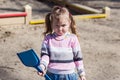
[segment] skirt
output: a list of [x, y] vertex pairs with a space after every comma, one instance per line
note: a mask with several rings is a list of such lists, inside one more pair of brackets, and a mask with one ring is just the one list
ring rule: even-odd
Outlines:
[[[53, 80], [78, 80], [78, 75], [76, 73], [66, 74], [56, 74], [48, 72], [47, 71], [47, 75]], [[45, 80], [50, 80], [46, 78]]]

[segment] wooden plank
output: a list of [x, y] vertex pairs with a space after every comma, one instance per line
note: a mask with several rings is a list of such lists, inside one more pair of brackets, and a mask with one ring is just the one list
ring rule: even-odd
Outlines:
[[25, 22], [25, 17], [14, 17], [10, 18], [0, 18], [0, 25], [4, 25], [15, 24], [24, 24]]

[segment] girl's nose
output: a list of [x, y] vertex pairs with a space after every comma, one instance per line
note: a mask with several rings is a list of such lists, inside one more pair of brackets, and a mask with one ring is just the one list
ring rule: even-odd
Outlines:
[[61, 31], [62, 29], [62, 27], [57, 28]]

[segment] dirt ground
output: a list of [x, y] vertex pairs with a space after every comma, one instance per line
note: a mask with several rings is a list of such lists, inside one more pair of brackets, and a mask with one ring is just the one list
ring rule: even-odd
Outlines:
[[[78, 33], [80, 36], [80, 42], [83, 54], [85, 70], [86, 70], [86, 76], [87, 80], [120, 80], [120, 24], [119, 26], [120, 20], [120, 1], [118, 0], [98, 0], [100, 1], [94, 0], [85, 0], [87, 1], [82, 0], [81, 3], [92, 7], [100, 9], [103, 7], [107, 6], [111, 8], [111, 15], [109, 19], [104, 19], [106, 18], [100, 19], [80, 20], [76, 20], [77, 29]], [[0, 80], [44, 80], [44, 78], [37, 75], [36, 71], [35, 69], [26, 67], [21, 63], [16, 54], [19, 52], [24, 51], [33, 48], [39, 57], [40, 53], [41, 42], [43, 38], [42, 33], [44, 29], [44, 24], [34, 25], [19, 25], [15, 24], [17, 25], [10, 25], [0, 26]], [[44, 2], [40, 2], [36, 0], [1, 0], [0, 3], [0, 11], [1, 13], [15, 11], [22, 11], [24, 5], [29, 4], [33, 9], [33, 18], [44, 18], [44, 17], [48, 11], [49, 12], [53, 4], [51, 4]], [[74, 0], [74, 2], [80, 3], [80, 1], [78, 0]]]

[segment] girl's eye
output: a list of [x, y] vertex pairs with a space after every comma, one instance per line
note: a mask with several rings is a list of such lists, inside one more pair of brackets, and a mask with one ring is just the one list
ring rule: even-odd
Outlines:
[[64, 27], [67, 25], [65, 24], [63, 24], [61, 25], [56, 25], [56, 27], [61, 27], [59, 26]]
[[56, 27], [59, 27], [59, 25], [56, 25]]
[[67, 26], [65, 25], [67, 24], [64, 24], [60, 26], [64, 27]]

